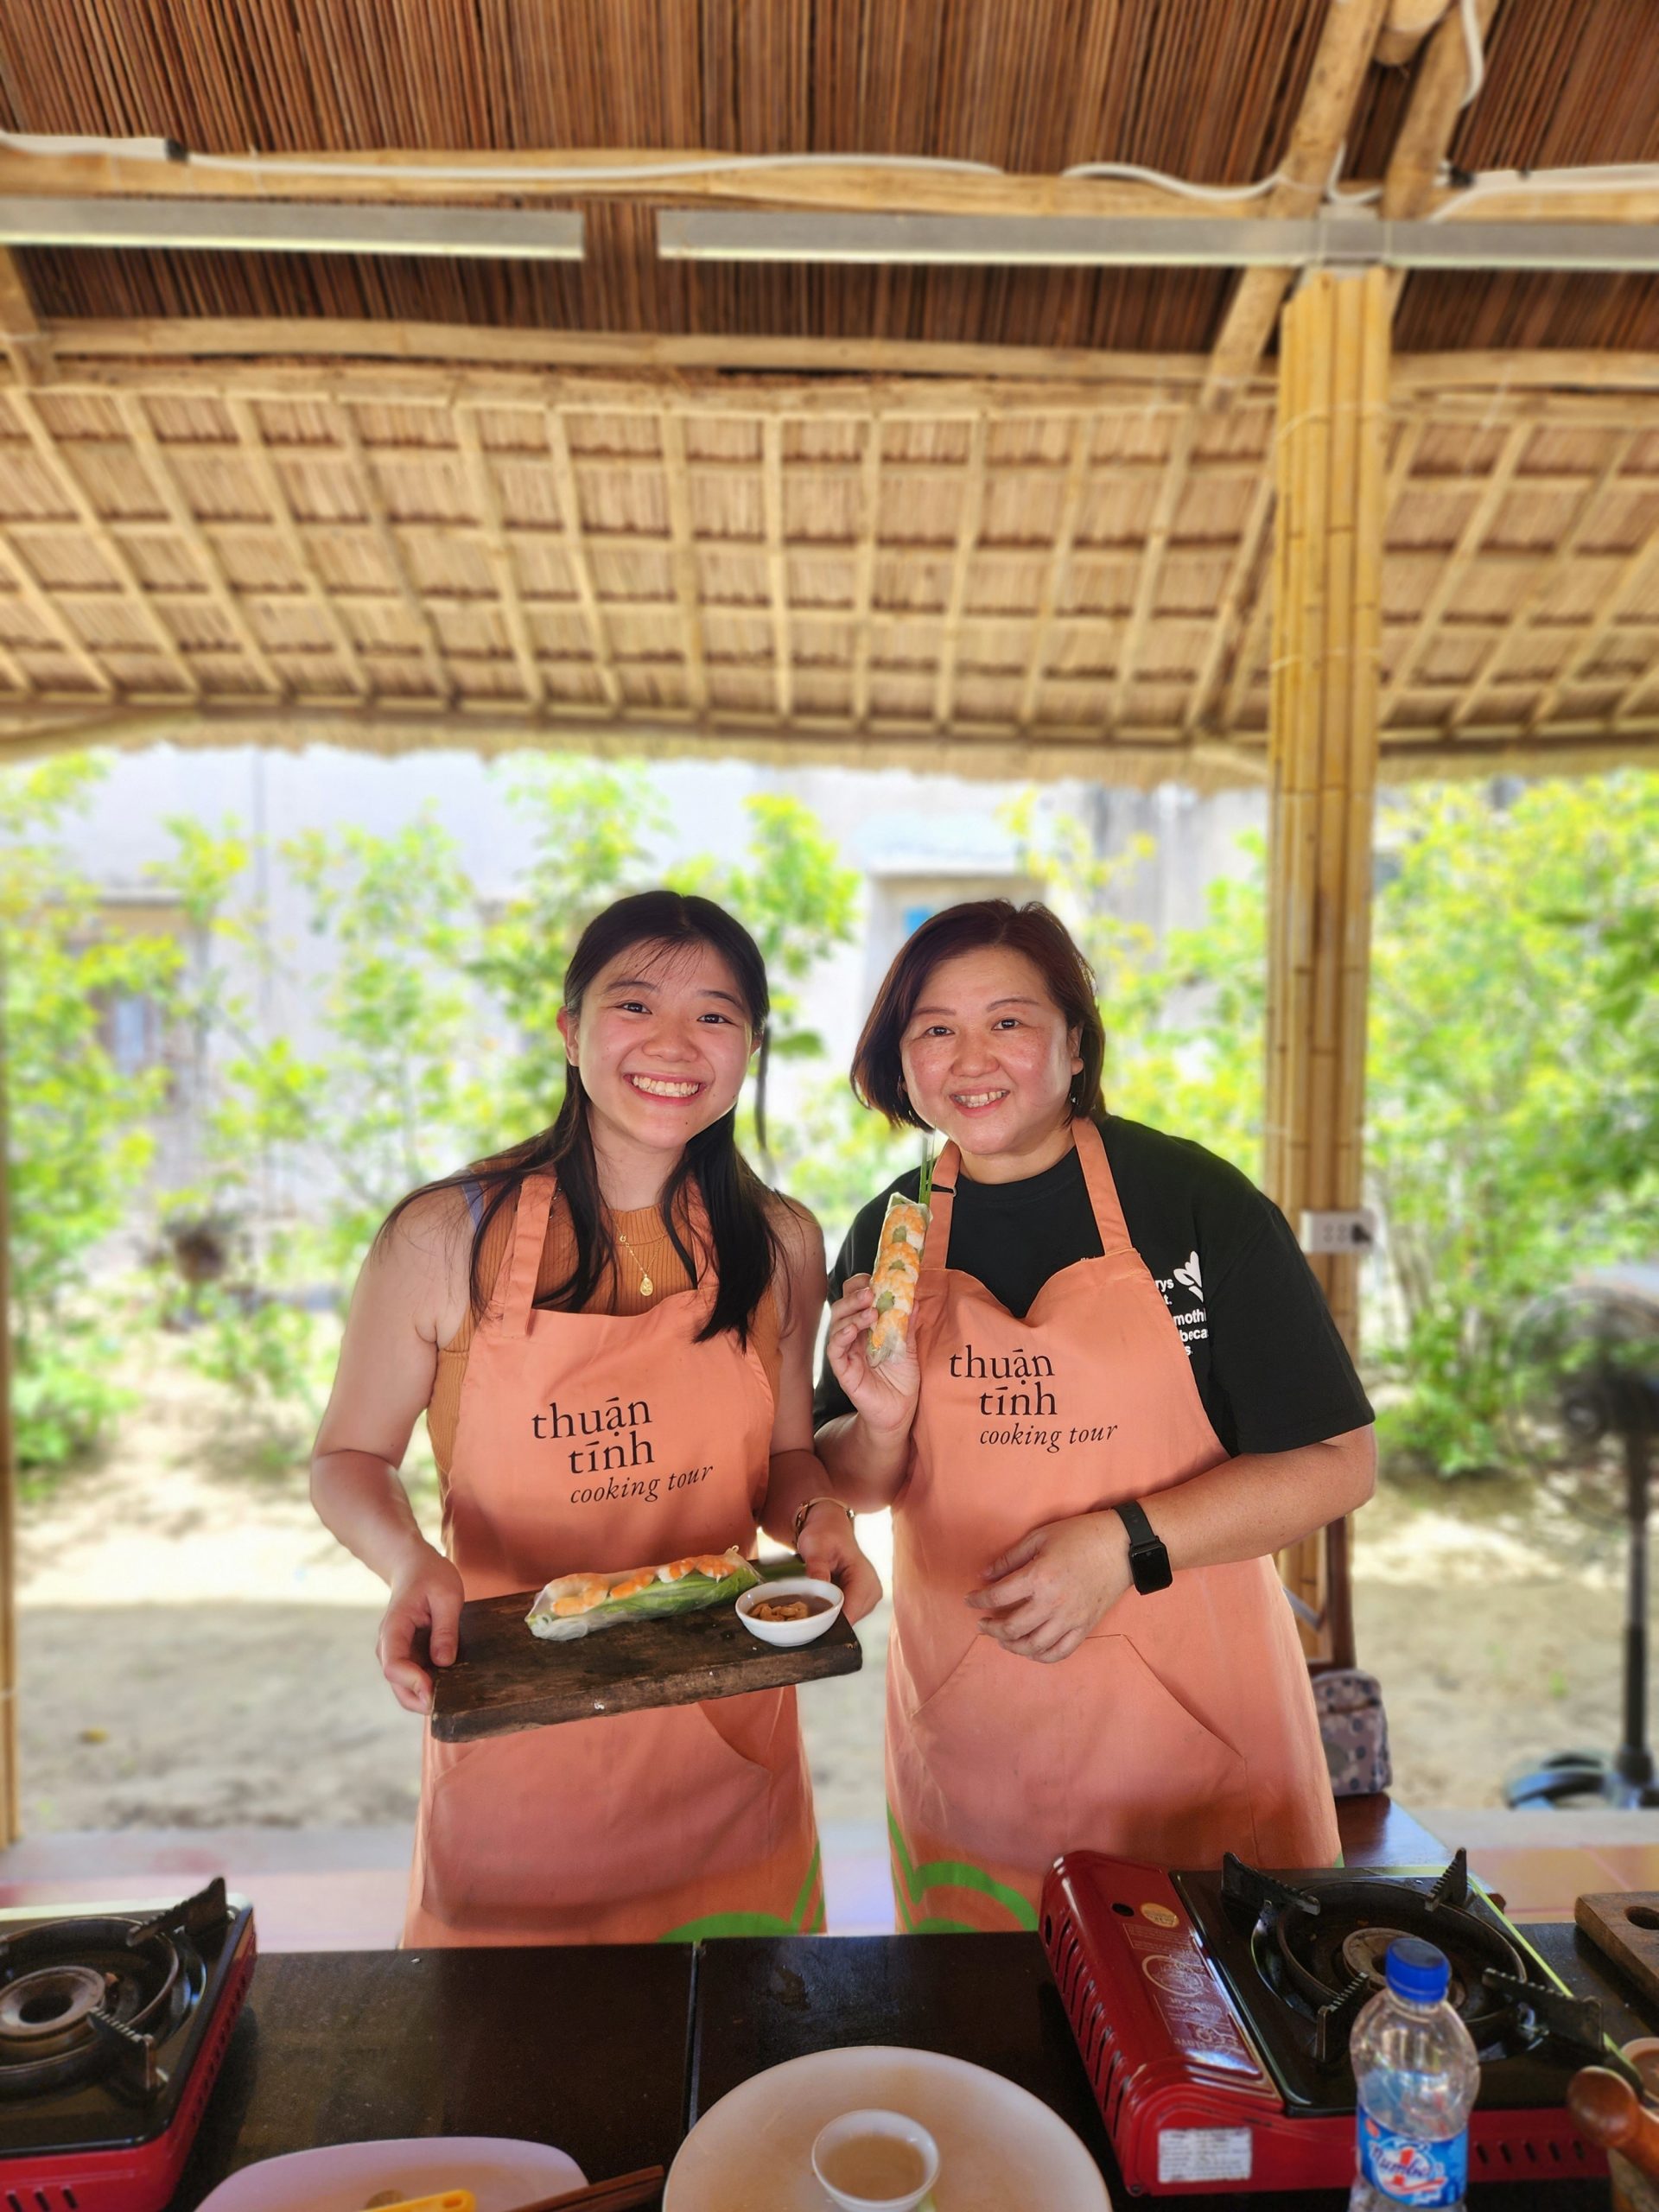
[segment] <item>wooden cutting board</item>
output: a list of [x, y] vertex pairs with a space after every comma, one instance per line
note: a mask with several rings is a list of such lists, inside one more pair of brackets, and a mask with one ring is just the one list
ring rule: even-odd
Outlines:
[[576, 1640], [556, 1643], [533, 1637], [524, 1621], [534, 1592], [465, 1603], [461, 1614], [458, 1659], [437, 1675], [430, 1731], [439, 1741], [459, 1742], [587, 1718], [698, 1701], [848, 1674], [861, 1668], [861, 1647], [843, 1616], [812, 1643], [788, 1649], [763, 1643], [742, 1626], [731, 1602], [683, 1615], [624, 1623]]
[[1651, 2003], [1659, 2005], [1659, 1892], [1629, 1891], [1580, 1896], [1574, 1904], [1577, 1926], [1623, 1973]]

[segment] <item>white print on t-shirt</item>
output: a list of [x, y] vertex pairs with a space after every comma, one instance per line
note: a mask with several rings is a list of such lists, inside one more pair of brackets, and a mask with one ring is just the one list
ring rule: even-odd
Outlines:
[[[1168, 1275], [1154, 1277], [1191, 1358], [1193, 1342], [1208, 1341], [1207, 1313], [1205, 1305], [1198, 1253], [1194, 1249], [1184, 1262], [1176, 1265]], [[1173, 1300], [1177, 1285], [1184, 1294], [1183, 1308], [1178, 1313]], [[1187, 1305], [1184, 1300], [1197, 1300], [1196, 1306]]]

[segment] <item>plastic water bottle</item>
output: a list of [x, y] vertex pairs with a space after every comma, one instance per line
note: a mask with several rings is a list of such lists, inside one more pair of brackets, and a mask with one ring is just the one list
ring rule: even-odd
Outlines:
[[1427, 1942], [1403, 1936], [1390, 1945], [1386, 1960], [1387, 1986], [1367, 2002], [1356, 2020], [1351, 2039], [1351, 2058], [1357, 2090], [1357, 2169], [1350, 2199], [1350, 2212], [1387, 2212], [1401, 2203], [1424, 2208], [1462, 2207], [1467, 2184], [1468, 2119], [1479, 2088], [1480, 2069], [1475, 2045], [1460, 2016], [1446, 2000], [1450, 1969], [1444, 1954]]

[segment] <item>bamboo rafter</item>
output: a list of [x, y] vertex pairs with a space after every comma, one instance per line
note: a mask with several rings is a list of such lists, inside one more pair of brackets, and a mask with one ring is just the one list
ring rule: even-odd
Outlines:
[[[1619, 565], [1619, 571], [1596, 617], [1577, 639], [1558, 673], [1545, 688], [1531, 709], [1527, 724], [1530, 733], [1544, 728], [1561, 697], [1599, 652], [1623, 612], [1631, 594], [1659, 575], [1659, 527]], [[1617, 728], [1617, 707], [1612, 720]]]
[[787, 726], [792, 715], [791, 649], [789, 603], [790, 600], [784, 492], [784, 424], [774, 417], [762, 425], [766, 525], [777, 707], [780, 721]]
[[258, 639], [235, 591], [231, 588], [213, 544], [180, 487], [168, 454], [155, 431], [142, 397], [126, 392], [116, 403], [130, 442], [143, 460], [148, 479], [167, 512], [176, 533], [191, 548], [195, 564], [212, 598], [264, 687], [278, 698], [286, 695], [286, 683]]
[[501, 503], [491, 460], [482, 443], [474, 408], [458, 407], [455, 411], [455, 433], [483, 527], [483, 542], [525, 698], [537, 709], [543, 704], [546, 693], [512, 548], [505, 529]]
[[1493, 683], [1494, 676], [1511, 640], [1520, 632], [1551, 589], [1580, 557], [1581, 543], [1613, 484], [1625, 467], [1637, 433], [1627, 431], [1614, 435], [1600, 469], [1579, 489], [1573, 517], [1553, 551], [1539, 563], [1489, 641], [1481, 649], [1471, 680], [1463, 689], [1447, 724], [1453, 729], [1474, 719]]
[[985, 499], [988, 427], [982, 416], [970, 426], [965, 473], [960, 493], [961, 509], [938, 659], [934, 715], [936, 724], [942, 729], [950, 726], [955, 702], [956, 674], [971, 577], [974, 550], [979, 537]]
[[594, 573], [591, 543], [582, 520], [580, 492], [571, 456], [568, 425], [563, 411], [555, 409], [549, 413], [546, 426], [563, 526], [560, 547], [569, 569], [600, 684], [609, 704], [614, 709], [621, 704], [622, 688]]
[[363, 503], [371, 537], [393, 582], [396, 598], [406, 612], [435, 691], [447, 701], [453, 700], [456, 689], [427, 605], [412, 584], [397, 535], [392, 528], [372, 457], [365, 449], [351, 410], [338, 410], [339, 435], [350, 461], [354, 482]]
[[[161, 360], [150, 372], [22, 396], [51, 453], [53, 492], [45, 493], [36, 438], [0, 439], [0, 523], [13, 588], [0, 587], [0, 696], [60, 717], [93, 692], [148, 712], [168, 693], [111, 640], [110, 615], [178, 641], [165, 675], [218, 714], [285, 697], [299, 713], [373, 705], [571, 721], [634, 720], [646, 744], [677, 714], [711, 731], [765, 709], [779, 728], [865, 734], [950, 727], [1003, 732], [1011, 772], [1052, 737], [1120, 743], [1149, 730], [1216, 742], [1251, 778], [1265, 721], [1265, 638], [1274, 598], [1262, 559], [1273, 502], [1265, 410], [1241, 408], [1203, 430], [1197, 385], [865, 386], [772, 380], [661, 383], [475, 369], [457, 372], [465, 388], [368, 368], [194, 367]], [[1658, 626], [1629, 553], [1630, 514], [1659, 519], [1659, 400], [1645, 393], [1553, 392], [1529, 384], [1512, 391], [1418, 388], [1392, 421], [1384, 635], [1395, 678], [1386, 746], [1483, 746], [1582, 731], [1605, 710], [1607, 742], [1649, 745], [1644, 670]], [[1616, 683], [1578, 680], [1613, 645]]]

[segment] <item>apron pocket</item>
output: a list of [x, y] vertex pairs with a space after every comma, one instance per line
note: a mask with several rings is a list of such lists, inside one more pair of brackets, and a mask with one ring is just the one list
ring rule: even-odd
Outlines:
[[1194, 1716], [1124, 1636], [1089, 1638], [1069, 1659], [1052, 1667], [1015, 1656], [979, 1635], [936, 1692], [911, 1716], [908, 1768], [916, 1798], [904, 1808], [930, 1834], [975, 1862], [1039, 1876], [1061, 1851], [1085, 1848], [1165, 1866], [1212, 1866], [1225, 1847], [1249, 1855], [1255, 1849], [1246, 1763]]
[[704, 1708], [693, 1705], [527, 1731], [466, 1745], [431, 1745], [423, 1891], [425, 1910], [456, 1926], [521, 1923], [532, 1929], [538, 1919], [645, 1897], [759, 1863], [771, 1849], [772, 1769], [745, 1756], [710, 1725]]
[[1092, 1637], [1056, 1671], [1064, 1676], [1082, 1660], [1090, 1671], [1079, 1700], [1103, 1717], [1097, 1740], [1086, 1746], [1072, 1737], [1068, 1815], [1072, 1833], [1087, 1847], [1164, 1866], [1214, 1866], [1227, 1848], [1253, 1860], [1257, 1853], [1247, 1762], [1190, 1710], [1176, 1686], [1156, 1672], [1129, 1637]]

